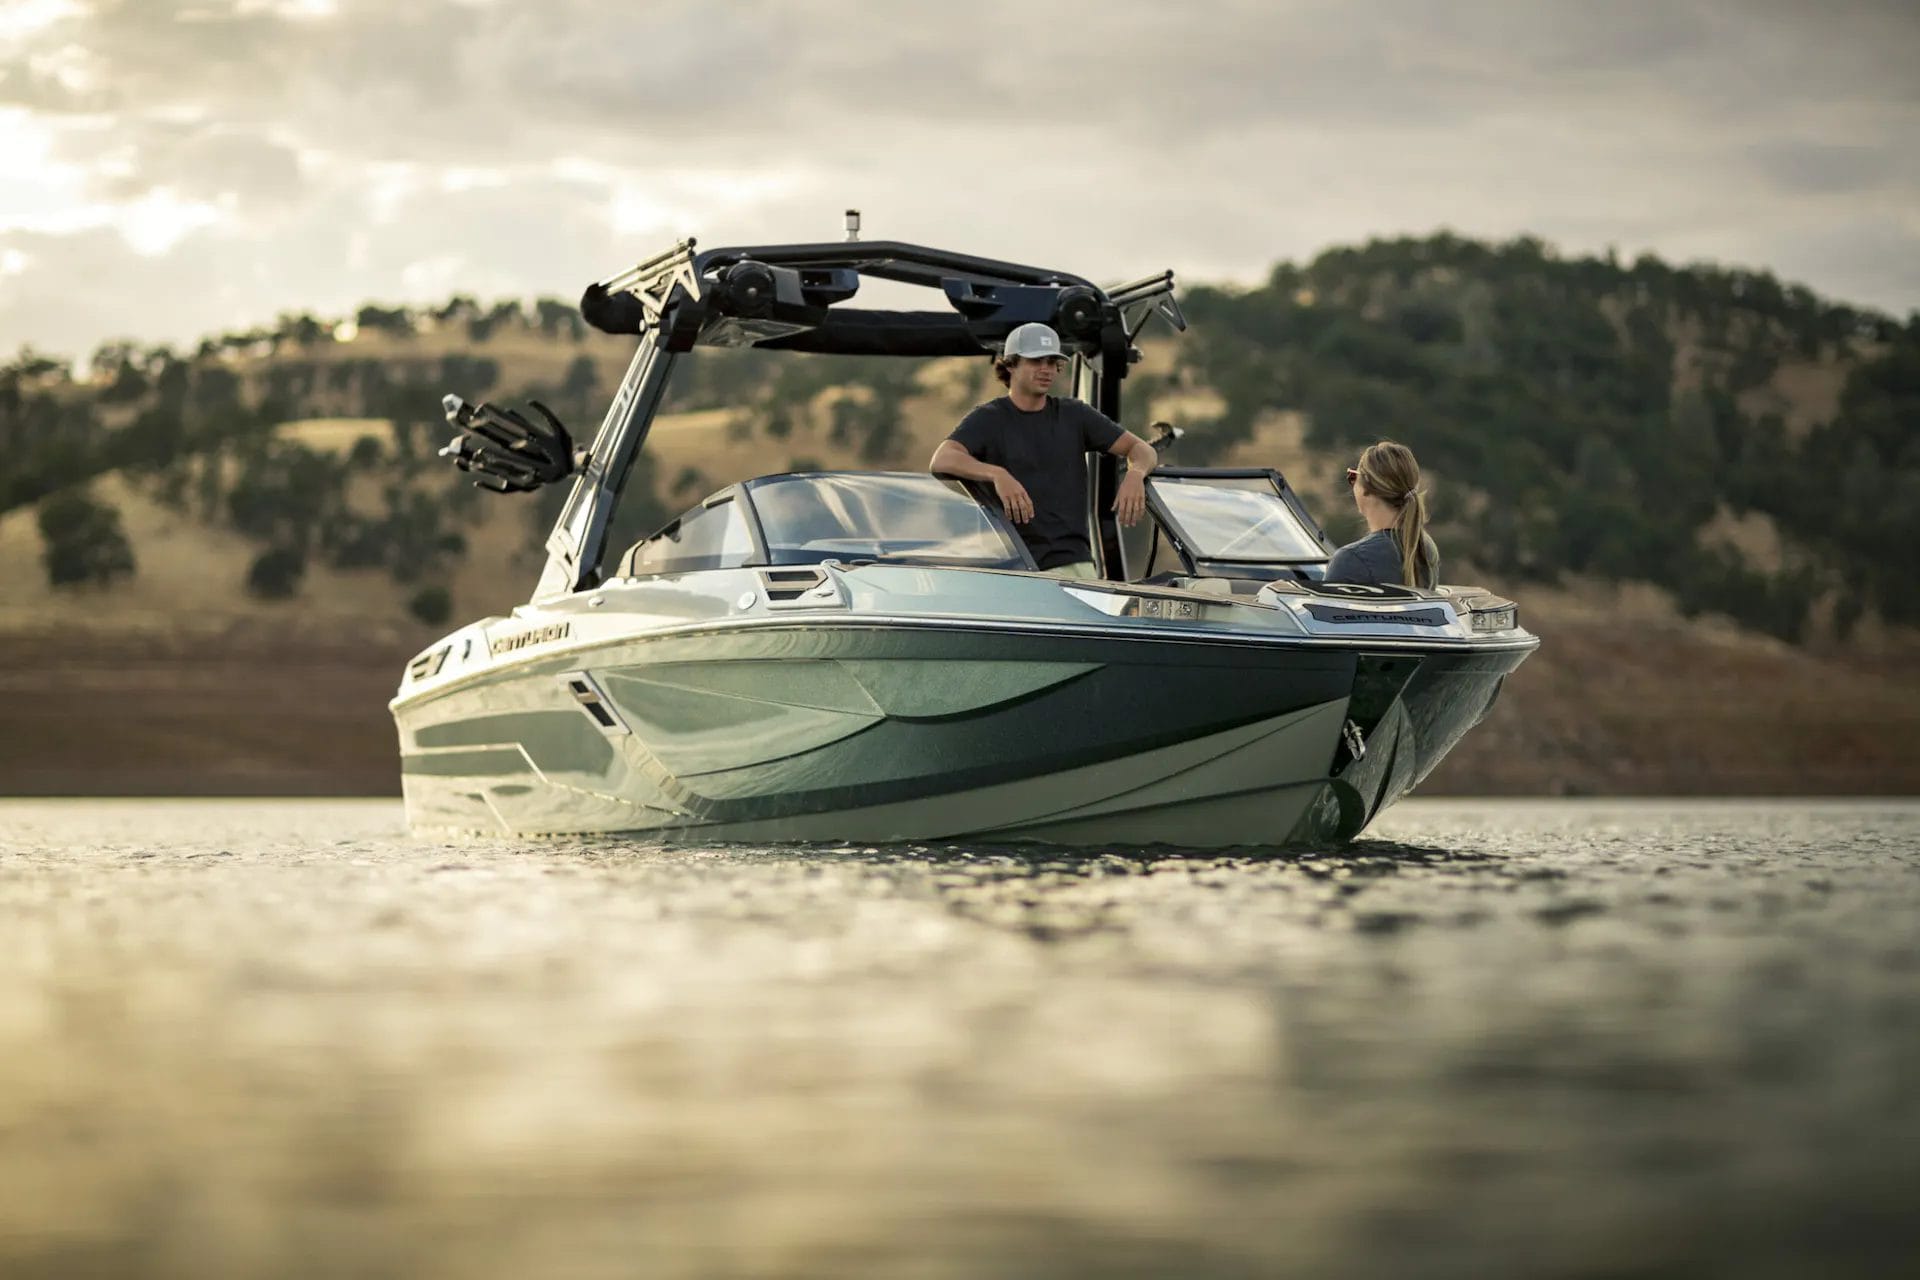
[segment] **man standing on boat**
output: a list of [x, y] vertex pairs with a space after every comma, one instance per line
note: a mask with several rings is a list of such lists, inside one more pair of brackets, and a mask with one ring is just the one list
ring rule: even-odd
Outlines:
[[1127, 459], [1128, 468], [1119, 486], [1113, 510], [1122, 524], [1133, 525], [1145, 511], [1144, 479], [1158, 463], [1155, 449], [1083, 401], [1049, 396], [1054, 379], [1067, 362], [1059, 336], [1047, 325], [1029, 322], [1010, 332], [994, 367], [1009, 394], [974, 408], [934, 453], [928, 469], [935, 474], [992, 484], [1006, 516], [1016, 525], [1039, 568], [1058, 577], [1097, 578], [1087, 524], [1087, 453], [1102, 452]]

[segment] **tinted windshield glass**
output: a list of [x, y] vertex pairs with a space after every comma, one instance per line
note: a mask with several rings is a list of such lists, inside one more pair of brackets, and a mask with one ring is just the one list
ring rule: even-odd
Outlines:
[[1190, 551], [1199, 558], [1264, 562], [1321, 562], [1328, 557], [1320, 544], [1267, 481], [1227, 487], [1213, 482], [1172, 477], [1155, 477], [1148, 483], [1171, 514]]
[[743, 566], [752, 557], [753, 547], [746, 523], [737, 503], [729, 499], [709, 508], [693, 510], [633, 550], [624, 572], [631, 577]]
[[1025, 568], [1021, 550], [992, 523], [977, 502], [928, 475], [846, 474], [767, 477], [749, 488], [774, 563], [808, 563], [830, 558], [842, 560], [896, 558], [986, 567]]

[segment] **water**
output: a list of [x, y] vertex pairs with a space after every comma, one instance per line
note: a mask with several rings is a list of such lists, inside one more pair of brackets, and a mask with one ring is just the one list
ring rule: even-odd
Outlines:
[[1920, 804], [1410, 802], [1348, 850], [1285, 859], [927, 849], [666, 851], [620, 842], [414, 841], [393, 802], [44, 802], [0, 801], [0, 1275], [17, 1276], [872, 1276], [1773, 1276], [1906, 1274], [1920, 1232]]

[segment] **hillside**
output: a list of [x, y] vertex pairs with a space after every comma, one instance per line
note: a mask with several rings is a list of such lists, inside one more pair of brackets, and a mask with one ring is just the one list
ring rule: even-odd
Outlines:
[[[1278, 267], [1260, 289], [1187, 291], [1188, 336], [1151, 342], [1129, 382], [1128, 425], [1165, 417], [1189, 428], [1177, 461], [1274, 465], [1285, 471], [1339, 538], [1355, 531], [1340, 474], [1359, 444], [1386, 434], [1409, 442], [1423, 457], [1450, 576], [1512, 593], [1547, 644], [1430, 789], [1460, 792], [1906, 792], [1920, 791], [1920, 769], [1900, 746], [1920, 724], [1917, 557], [1885, 554], [1920, 540], [1920, 326], [1831, 304], [1758, 273], [1557, 257], [1532, 240], [1494, 247], [1443, 236], [1370, 245]], [[86, 377], [27, 352], [0, 373], [0, 646], [11, 696], [0, 716], [0, 792], [393, 790], [392, 739], [383, 713], [399, 664], [453, 620], [505, 611], [526, 597], [558, 495], [479, 495], [437, 460], [440, 394], [548, 403], [585, 437], [628, 361], [630, 342], [590, 333], [564, 303], [481, 305], [461, 298], [428, 312], [372, 307], [339, 324], [290, 315], [270, 330], [212, 337], [190, 354], [116, 344], [93, 354]], [[677, 375], [614, 538], [629, 542], [717, 486], [765, 471], [822, 466], [918, 467], [964, 409], [995, 392], [985, 360], [887, 361], [705, 351]], [[1602, 613], [1633, 624], [1600, 631]]]

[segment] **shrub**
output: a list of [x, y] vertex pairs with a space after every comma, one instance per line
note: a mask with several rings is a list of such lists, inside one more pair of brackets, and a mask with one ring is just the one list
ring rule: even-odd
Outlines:
[[269, 549], [256, 558], [249, 569], [247, 587], [250, 594], [263, 599], [286, 599], [296, 592], [305, 570], [305, 556], [300, 550], [290, 547], [278, 546]]
[[431, 585], [422, 588], [413, 594], [408, 603], [408, 611], [413, 617], [426, 624], [437, 625], [445, 623], [451, 615], [451, 595], [444, 586]]
[[133, 575], [136, 567], [132, 549], [123, 531], [117, 509], [95, 501], [82, 490], [68, 490], [44, 500], [38, 512], [38, 525], [44, 542], [43, 559], [51, 586], [62, 587], [108, 583], [118, 577]]

